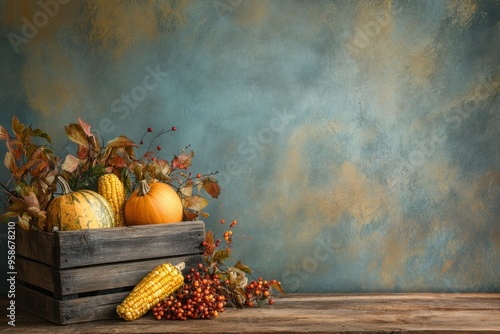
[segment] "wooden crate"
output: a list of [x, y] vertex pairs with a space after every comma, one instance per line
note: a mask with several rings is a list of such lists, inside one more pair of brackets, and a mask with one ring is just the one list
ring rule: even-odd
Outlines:
[[17, 277], [16, 306], [26, 311], [57, 324], [67, 324], [105, 319], [118, 319], [115, 309], [141, 279], [157, 265], [166, 262], [174, 264], [182, 261], [186, 262], [186, 270], [202, 261], [201, 243], [205, 237], [205, 225], [201, 220], [171, 224], [135, 226], [72, 231], [62, 231], [53, 233], [41, 232], [27, 232], [17, 227], [16, 232], [16, 261]]

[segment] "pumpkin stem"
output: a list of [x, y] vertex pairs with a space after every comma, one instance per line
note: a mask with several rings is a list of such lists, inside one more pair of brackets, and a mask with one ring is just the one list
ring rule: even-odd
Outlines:
[[64, 196], [65, 195], [72, 193], [72, 191], [69, 185], [65, 179], [62, 176], [58, 175], [57, 178], [62, 188], [62, 192]]
[[150, 188], [146, 180], [141, 180], [140, 183], [138, 192], [138, 196], [143, 196], [147, 194], [150, 190]]

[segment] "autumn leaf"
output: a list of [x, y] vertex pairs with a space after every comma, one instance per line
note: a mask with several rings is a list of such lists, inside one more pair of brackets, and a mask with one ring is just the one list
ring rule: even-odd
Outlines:
[[229, 258], [229, 254], [226, 250], [222, 250], [222, 249], [216, 252], [213, 257], [213, 260], [218, 263], [222, 263], [225, 259]]
[[48, 143], [52, 144], [52, 140], [50, 136], [42, 130], [40, 129], [36, 129], [32, 131], [32, 136], [37, 137], [44, 138]]
[[208, 245], [213, 246], [214, 244], [214, 239], [213, 232], [211, 231], [207, 231], [205, 235], [205, 241], [206, 241]]
[[185, 186], [181, 187], [180, 190], [181, 194], [185, 197], [190, 197], [192, 196], [193, 188], [192, 180], [190, 179], [188, 179]]
[[123, 157], [122, 157], [118, 155], [114, 155], [108, 162], [111, 166], [118, 168], [125, 167], [127, 167], [127, 165]]
[[179, 156], [175, 156], [172, 162], [173, 169], [177, 168], [182, 169], [187, 169], [191, 166], [192, 162], [192, 158], [194, 157], [194, 153], [195, 152], [191, 151], [188, 153], [184, 153], [186, 152], [181, 153]]
[[89, 150], [88, 146], [80, 145], [78, 145], [77, 154], [78, 158], [82, 160], [86, 158], [88, 155]]
[[114, 148], [133, 147], [137, 147], [137, 145], [131, 140], [125, 136], [121, 135], [107, 142], [107, 146], [110, 147]]
[[276, 281], [272, 283], [271, 286], [275, 289], [282, 294], [286, 294], [286, 293], [283, 289], [280, 282], [278, 281]]
[[13, 155], [15, 159], [16, 160], [20, 160], [22, 155], [24, 151], [23, 145], [21, 141], [19, 140], [10, 140], [12, 141], [8, 141], [7, 144], [8, 149]]
[[6, 167], [10, 170], [12, 174], [16, 174], [18, 170], [18, 168], [16, 164], [14, 155], [13, 153], [9, 151], [8, 153], [7, 151], [4, 159], [4, 163]]
[[38, 216], [40, 213], [40, 209], [39, 202], [36, 195], [32, 191], [27, 194], [28, 195], [23, 195], [22, 198], [25, 204], [26, 209], [28, 213], [31, 217]]
[[72, 173], [78, 168], [80, 161], [80, 159], [70, 154], [68, 154], [65, 159], [64, 163], [61, 165], [61, 169], [68, 172]]
[[190, 197], [182, 199], [183, 205], [184, 207], [198, 212], [208, 205], [208, 201], [203, 197], [199, 195], [195, 195]]
[[209, 177], [208, 177], [203, 180], [203, 187], [207, 193], [211, 195], [212, 198], [216, 198], [217, 199], [220, 193], [220, 188], [217, 181]]
[[196, 219], [198, 217], [198, 213], [191, 211], [188, 209], [184, 208], [183, 212], [185, 217], [184, 219], [188, 221], [192, 221]]
[[85, 122], [80, 118], [78, 118], [78, 120], [79, 124], [86, 135], [90, 137], [91, 136], [95, 136], [91, 133], [90, 128], [91, 128], [90, 125]]
[[243, 264], [242, 263], [240, 259], [234, 266], [236, 268], [248, 274], [252, 274], [252, 272], [251, 268]]
[[170, 163], [168, 161], [161, 159], [157, 159], [156, 161], [160, 168], [160, 172], [165, 175], [169, 175], [171, 171]]
[[21, 136], [25, 128], [24, 124], [21, 123], [17, 117], [18, 116], [13, 116], [12, 121], [12, 129], [17, 138], [20, 139]]
[[0, 140], [7, 140], [11, 137], [10, 136], [6, 129], [1, 125], [0, 126]]
[[72, 123], [66, 126], [65, 127], [65, 131], [69, 139], [74, 142], [78, 144], [87, 148], [89, 147], [89, 142], [88, 144], [87, 136], [84, 130], [80, 124]]

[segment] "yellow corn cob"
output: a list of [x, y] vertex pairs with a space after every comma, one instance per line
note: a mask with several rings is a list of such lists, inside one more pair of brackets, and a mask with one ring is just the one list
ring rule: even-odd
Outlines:
[[115, 174], [109, 173], [101, 176], [98, 181], [98, 193], [104, 197], [110, 204], [113, 210], [114, 214], [115, 226], [124, 226], [124, 215], [125, 195], [125, 191], [123, 183], [120, 180]]
[[183, 262], [175, 266], [169, 263], [162, 264], [153, 269], [150, 273], [139, 282], [121, 304], [117, 306], [116, 311], [119, 317], [129, 321], [135, 320], [142, 316], [158, 303], [171, 295], [178, 289], [183, 286], [184, 278], [181, 271], [186, 264]]

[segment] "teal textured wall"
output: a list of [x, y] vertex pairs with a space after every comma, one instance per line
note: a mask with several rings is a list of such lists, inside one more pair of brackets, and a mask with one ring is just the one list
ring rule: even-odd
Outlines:
[[[500, 3], [496, 1], [269, 1], [264, 0], [166, 1], [87, 1], [71, 0], [14, 1], [0, 1], [2, 38], [0, 42], [1, 106], [0, 123], [8, 126], [13, 115], [50, 133], [61, 150], [65, 142], [64, 125], [82, 117], [107, 140], [122, 134], [137, 140], [149, 125], [156, 129], [178, 127], [176, 133], [162, 138], [163, 151], [172, 155], [189, 143], [195, 153], [193, 171], [218, 171], [223, 194], [208, 206], [207, 228], [222, 233], [219, 219], [238, 220], [232, 256], [256, 269], [256, 274], [281, 280], [287, 291], [349, 292], [366, 291], [500, 291], [500, 116], [498, 95], [500, 90]], [[1, 181], [7, 180], [7, 170], [1, 165]]]

